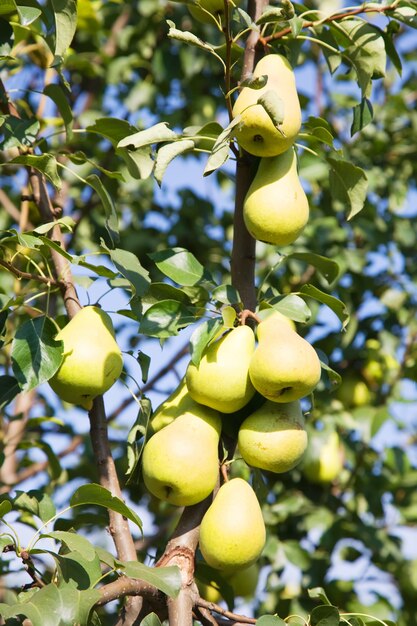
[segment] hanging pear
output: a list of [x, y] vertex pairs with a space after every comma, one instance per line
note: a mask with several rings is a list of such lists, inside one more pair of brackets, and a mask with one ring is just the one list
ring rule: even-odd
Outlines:
[[252, 357], [249, 368], [250, 378], [256, 390], [269, 400], [280, 403], [289, 402], [299, 399], [311, 393], [319, 382], [321, 374], [321, 367], [319, 358], [313, 346], [291, 329], [287, 323], [275, 315], [271, 315], [258, 324], [257, 332], [258, 338], [258, 345]]
[[142, 458], [142, 472], [145, 485], [154, 496], [178, 506], [188, 506], [201, 501], [209, 495], [216, 485], [219, 470], [218, 447], [221, 429], [221, 418], [215, 411], [195, 403], [194, 407], [179, 415], [176, 419], [153, 435], [144, 446]]
[[195, 404], [189, 394], [185, 379], [185, 377], [183, 377], [177, 387], [156, 409], [153, 414], [149, 423], [149, 433], [154, 434], [169, 424], [186, 410], [193, 404]]
[[243, 212], [244, 221], [249, 232], [255, 239], [271, 244], [282, 246], [288, 245], [294, 242], [302, 232], [308, 221], [309, 215], [309, 206], [307, 198], [299, 179], [297, 171], [297, 161], [294, 149], [290, 149], [276, 157], [261, 159], [257, 172], [251, 184], [244, 201]]
[[94, 398], [108, 390], [120, 376], [123, 366], [122, 353], [115, 339], [114, 330], [110, 316], [98, 307], [94, 306], [86, 306], [80, 310], [54, 338], [63, 342], [63, 349], [64, 359], [59, 369], [49, 381], [50, 386], [59, 397], [64, 401], [79, 405], [88, 410], [92, 408]]
[[304, 474], [308, 480], [314, 483], [331, 483], [339, 476], [343, 468], [344, 463], [343, 454], [343, 448], [338, 434], [335, 430], [328, 432], [322, 432], [314, 434], [302, 468]]
[[[260, 89], [243, 88], [233, 106], [233, 117], [241, 116], [241, 123], [237, 125], [235, 133], [237, 144], [252, 155], [263, 157], [272, 157], [282, 153], [292, 146], [301, 127], [301, 110], [293, 70], [286, 57], [278, 54], [268, 54], [259, 61], [254, 69], [253, 78], [258, 78], [264, 75], [268, 77], [266, 85]], [[276, 127], [263, 105], [257, 103], [259, 98], [266, 97], [267, 92], [271, 92], [275, 100], [278, 100], [282, 111], [282, 124]]]
[[231, 413], [240, 409], [248, 403], [256, 392], [250, 380], [248, 372], [249, 364], [255, 348], [255, 337], [251, 328], [245, 325], [241, 325], [224, 334], [217, 340], [208, 345], [198, 366], [190, 362], [186, 374], [186, 381], [190, 396], [197, 402], [215, 409], [224, 413]]
[[276, 473], [286, 472], [294, 468], [301, 460], [306, 450], [308, 441], [307, 434], [304, 424], [304, 419], [299, 401], [278, 404], [267, 400], [261, 407], [243, 421], [240, 427], [238, 435], [238, 444], [240, 453], [248, 465]]
[[226, 572], [248, 567], [257, 560], [265, 544], [266, 531], [261, 509], [255, 493], [250, 485], [244, 480], [240, 478], [234, 478], [222, 485], [201, 522], [199, 544], [202, 555], [209, 566], [226, 571]]

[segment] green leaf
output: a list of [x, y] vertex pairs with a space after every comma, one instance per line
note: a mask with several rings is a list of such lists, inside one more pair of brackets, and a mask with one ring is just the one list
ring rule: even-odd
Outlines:
[[116, 150], [116, 154], [120, 155], [125, 162], [129, 173], [134, 179], [146, 179], [151, 175], [154, 168], [154, 161], [151, 156], [151, 149], [148, 147], [147, 147], [133, 151], [131, 151], [126, 148], [119, 148]]
[[282, 99], [277, 95], [276, 91], [272, 90], [268, 90], [258, 98], [257, 103], [263, 107], [270, 118], [275, 127], [279, 130], [279, 126], [283, 123], [285, 116], [285, 112], [284, 103]]
[[52, 377], [60, 366], [63, 358], [62, 349], [62, 342], [57, 342], [54, 338], [57, 333], [57, 329], [51, 320], [44, 316], [39, 316], [24, 323], [17, 330], [13, 341], [11, 354], [13, 371], [15, 376], [19, 383], [22, 390], [29, 391]]
[[275, 309], [291, 319], [297, 322], [305, 323], [311, 318], [311, 311], [303, 298], [294, 294], [290, 294], [288, 295], [279, 295], [269, 300], [268, 303]]
[[159, 270], [175, 282], [184, 286], [192, 286], [199, 282], [203, 277], [204, 273], [204, 268], [197, 260], [192, 253], [183, 248], [177, 248], [167, 249], [148, 255], [155, 263]]
[[149, 567], [136, 561], [129, 561], [121, 563], [123, 567], [123, 573], [130, 577], [146, 581], [161, 590], [162, 592], [171, 597], [177, 597], [182, 584], [180, 571], [177, 566], [163, 567]]
[[206, 320], [199, 324], [190, 337], [190, 348], [191, 360], [197, 367], [199, 364], [204, 350], [210, 341], [214, 339], [219, 332], [224, 328], [223, 320], [220, 318], [210, 318], [212, 319]]
[[4, 139], [2, 142], [2, 149], [9, 149], [15, 147], [30, 147], [35, 141], [39, 131], [40, 127], [39, 121], [33, 118], [23, 119], [10, 115], [1, 116], [0, 118], [2, 122], [2, 134], [4, 134]]
[[94, 123], [86, 127], [87, 131], [99, 134], [104, 137], [110, 140], [115, 147], [120, 141], [126, 137], [137, 133], [137, 129], [126, 121], [116, 118], [106, 117], [96, 119]]
[[247, 87], [251, 89], [258, 90], [262, 88], [266, 85], [268, 80], [268, 76], [266, 75], [260, 75], [262, 76], [253, 77], [249, 77], [240, 82], [239, 85], [240, 88]]
[[10, 501], [8, 500], [4, 500], [0, 502], [0, 520], [12, 510], [12, 505]]
[[373, 117], [373, 108], [371, 103], [368, 99], [363, 97], [360, 104], [356, 105], [353, 109], [353, 122], [351, 128], [351, 136], [358, 132], [372, 121]]
[[293, 37], [295, 38], [299, 35], [303, 28], [304, 23], [303, 19], [297, 16], [296, 16], [289, 20], [289, 23]]
[[147, 291], [150, 284], [149, 273], [140, 263], [136, 255], [126, 250], [116, 248], [116, 249], [109, 251], [111, 259], [118, 270], [129, 282], [132, 288], [132, 297], [137, 296], [143, 296]]
[[0, 377], [0, 411], [8, 404], [13, 400], [20, 391], [20, 388], [17, 380], [14, 376], [4, 375]]
[[27, 154], [18, 156], [13, 159], [10, 163], [20, 164], [31, 167], [41, 172], [54, 186], [58, 191], [61, 187], [61, 180], [58, 174], [57, 163], [55, 157], [51, 154], [46, 153], [40, 156]]
[[77, 22], [77, 7], [76, 0], [50, 0], [54, 12], [55, 28], [55, 42], [54, 53], [58, 60], [65, 55], [71, 43], [75, 33]]
[[147, 398], [143, 396], [140, 400], [140, 407], [137, 419], [129, 431], [127, 439], [127, 450], [126, 454], [127, 458], [127, 468], [125, 472], [128, 476], [127, 485], [138, 480], [141, 454], [145, 443], [145, 439], [152, 410], [151, 401]]
[[52, 500], [48, 494], [39, 489], [34, 489], [27, 492], [17, 491], [13, 506], [18, 509], [27, 511], [40, 518], [40, 520], [44, 523], [48, 522], [56, 513], [56, 509]]
[[191, 150], [195, 147], [195, 143], [190, 138], [169, 143], [159, 148], [155, 164], [154, 175], [157, 182], [161, 185], [164, 174], [168, 166], [174, 158], [182, 154]]
[[58, 531], [54, 531], [40, 535], [40, 538], [47, 537], [53, 538], [61, 542], [65, 543], [69, 550], [79, 552], [89, 561], [93, 560], [96, 556], [95, 548], [88, 539], [74, 532]]
[[316, 268], [328, 283], [332, 283], [337, 277], [340, 269], [338, 263], [326, 257], [314, 253], [306, 252], [296, 252], [289, 254], [286, 258], [287, 260], [294, 259], [302, 260]]
[[342, 160], [338, 157], [328, 157], [328, 161], [331, 167], [329, 176], [331, 193], [334, 198], [350, 208], [347, 219], [350, 219], [362, 210], [366, 199], [368, 184], [367, 177], [364, 170], [347, 161]]
[[327, 121], [322, 118], [318, 117], [314, 117], [310, 116], [303, 126], [304, 130], [307, 131], [308, 137], [312, 137], [332, 147], [334, 139], [331, 127], [330, 126]]
[[283, 620], [277, 616], [267, 615], [265, 615], [256, 620], [255, 626], [287, 626], [287, 623]]
[[313, 609], [310, 616], [310, 620], [311, 626], [339, 626], [340, 615], [338, 610], [336, 607], [327, 605], [321, 605]]
[[102, 202], [106, 217], [105, 224], [110, 238], [113, 244], [119, 241], [119, 234], [118, 219], [116, 209], [112, 199], [101, 179], [97, 175], [93, 174], [87, 177], [86, 181], [98, 194]]
[[389, 411], [387, 407], [382, 407], [376, 411], [372, 419], [371, 425], [371, 429], [370, 434], [373, 438], [388, 419], [389, 420], [391, 416]]
[[263, 24], [275, 22], [281, 22], [285, 20], [283, 8], [271, 7], [267, 6], [263, 11], [260, 17], [256, 20], [256, 24]]
[[25, 26], [27, 26], [31, 24], [42, 15], [42, 10], [34, 6], [25, 6], [18, 4], [17, 9], [19, 15], [20, 23]]
[[69, 103], [64, 91], [60, 85], [51, 83], [45, 87], [43, 93], [53, 100], [63, 120], [66, 132], [67, 140], [72, 139], [72, 130], [73, 114]]
[[349, 320], [349, 313], [344, 303], [335, 297], [328, 294], [320, 290], [316, 287], [307, 283], [300, 289], [300, 293], [304, 295], [312, 298], [328, 306], [337, 316], [342, 323], [343, 328], [346, 326]]
[[6, 15], [8, 14], [17, 12], [17, 7], [15, 1], [16, 0], [2, 0], [1, 4], [0, 5], [0, 15]]
[[82, 505], [94, 505], [101, 506], [121, 514], [142, 529], [142, 522], [138, 515], [121, 500], [115, 496], [114, 496], [105, 488], [97, 484], [92, 483], [80, 487], [75, 491], [70, 500], [70, 506], [74, 507]]
[[162, 624], [156, 614], [152, 612], [152, 613], [148, 614], [140, 623], [140, 626], [162, 626]]
[[9, 535], [3, 534], [5, 535], [0, 535], [0, 555], [1, 555], [6, 547], [6, 546], [13, 545], [13, 540], [11, 536]]
[[241, 304], [241, 298], [237, 290], [234, 286], [229, 284], [225, 285], [221, 285], [215, 288], [212, 293], [212, 299], [221, 303], [226, 304], [232, 305]]
[[136, 149], [158, 143], [175, 141], [178, 137], [176, 133], [170, 129], [168, 127], [166, 122], [161, 122], [145, 130], [137, 132], [132, 135], [129, 135], [118, 142], [117, 147], [120, 148], [127, 147], [125, 148]]
[[214, 51], [213, 46], [205, 42], [198, 37], [192, 33], [188, 31], [182, 31], [176, 28], [174, 23], [170, 20], [166, 20], [169, 26], [168, 37], [199, 48], [207, 50]]
[[229, 158], [230, 149], [228, 143], [223, 144], [213, 149], [207, 161], [203, 174], [204, 176], [208, 176], [216, 170], [223, 166]]
[[96, 585], [102, 576], [101, 566], [99, 558], [95, 552], [92, 559], [88, 559], [78, 551], [69, 551], [65, 546], [58, 552], [47, 551], [56, 562], [58, 571], [57, 579], [57, 583], [60, 588], [64, 585], [70, 586], [79, 590], [88, 589]]
[[317, 588], [308, 589], [308, 594], [310, 598], [319, 600], [324, 604], [331, 606], [331, 603], [322, 587], [315, 587]]
[[194, 322], [196, 318], [186, 306], [180, 302], [172, 300], [163, 300], [148, 308], [143, 315], [140, 324], [140, 332], [145, 335], [162, 338], [167, 338], [178, 334], [179, 330]]

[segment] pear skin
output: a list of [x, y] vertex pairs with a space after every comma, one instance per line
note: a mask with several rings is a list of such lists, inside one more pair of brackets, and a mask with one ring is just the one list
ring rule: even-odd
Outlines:
[[246, 405], [255, 394], [255, 390], [249, 378], [248, 369], [255, 347], [255, 335], [249, 326], [242, 325], [232, 329], [217, 340], [208, 345], [198, 366], [190, 362], [186, 374], [186, 381], [190, 396], [197, 402], [225, 413], [231, 413], [237, 411]]
[[[257, 63], [252, 77], [256, 78], [266, 75], [268, 80], [265, 86], [258, 90], [244, 87], [235, 102], [233, 108], [233, 117], [240, 115], [242, 119], [235, 132], [236, 140], [241, 147], [252, 155], [263, 157], [273, 157], [286, 151], [293, 145], [301, 127], [301, 110], [297, 92], [295, 79], [292, 67], [284, 56], [277, 54], [268, 54]], [[269, 91], [273, 91], [281, 99], [283, 110], [283, 122], [277, 129], [263, 106], [257, 103], [259, 97], [264, 95]]]
[[308, 441], [307, 433], [304, 426], [304, 419], [299, 401], [278, 404], [267, 400], [263, 406], [243, 421], [238, 433], [238, 444], [240, 453], [248, 465], [276, 473], [286, 472], [294, 468], [301, 460], [306, 450]]
[[93, 399], [108, 390], [120, 376], [123, 366], [122, 353], [115, 339], [113, 326], [110, 316], [98, 307], [92, 306], [86, 306], [80, 310], [54, 338], [63, 342], [64, 359], [59, 369], [49, 381], [50, 386], [59, 397], [64, 401], [79, 405], [88, 410], [92, 408]]
[[145, 485], [151, 494], [162, 500], [178, 506], [188, 506], [200, 502], [210, 494], [216, 485], [219, 470], [218, 447], [221, 429], [221, 420], [219, 415], [214, 411], [206, 407], [198, 406], [192, 410], [187, 411], [178, 417], [174, 421], [152, 436], [144, 446], [142, 458], [142, 472]]
[[185, 376], [180, 382], [176, 389], [157, 407], [152, 416], [149, 425], [149, 433], [154, 434], [169, 424], [180, 415], [188, 409], [191, 405], [195, 403], [189, 395], [185, 380]]
[[243, 212], [244, 221], [249, 232], [255, 239], [274, 245], [284, 246], [293, 243], [301, 234], [308, 221], [309, 215], [309, 206], [307, 198], [298, 176], [296, 155], [294, 149], [290, 149], [276, 157], [261, 159], [257, 172], [251, 184], [244, 201]]
[[339, 476], [343, 468], [343, 453], [341, 444], [338, 433], [335, 430], [326, 435], [316, 436], [313, 440], [310, 453], [303, 464], [303, 473], [310, 482], [317, 483], [331, 483]]
[[214, 568], [229, 572], [248, 567], [258, 559], [264, 546], [266, 535], [265, 526], [260, 506], [252, 487], [244, 480], [240, 478], [234, 478], [222, 485], [202, 520], [200, 528], [200, 550], [207, 564]]
[[321, 374], [321, 367], [319, 358], [313, 346], [303, 338], [289, 328], [288, 324], [281, 320], [276, 316], [272, 315], [258, 324], [257, 332], [258, 336], [258, 345], [253, 354], [249, 368], [250, 378], [256, 390], [268, 400], [279, 403], [290, 402], [297, 400], [311, 393], [318, 384]]

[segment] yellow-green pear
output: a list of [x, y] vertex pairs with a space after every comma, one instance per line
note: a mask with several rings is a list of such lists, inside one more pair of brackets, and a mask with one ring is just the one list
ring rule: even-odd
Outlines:
[[244, 221], [249, 232], [255, 239], [271, 244], [282, 246], [288, 245], [294, 242], [302, 232], [308, 221], [309, 215], [309, 206], [307, 198], [299, 179], [297, 171], [297, 162], [295, 150], [291, 148], [278, 156], [261, 159], [257, 172], [250, 186], [244, 201], [243, 212]]
[[336, 393], [337, 397], [345, 408], [365, 406], [370, 404], [372, 398], [372, 394], [367, 384], [356, 375], [348, 373], [349, 374], [343, 375], [342, 381]]
[[[225, 5], [224, 0], [194, 0], [194, 2], [188, 2], [187, 7], [193, 17], [198, 21], [204, 23], [213, 24], [220, 19], [222, 22], [224, 18]], [[241, 2], [241, 0], [236, 0], [232, 3], [237, 7]]]
[[79, 405], [88, 410], [92, 408], [94, 398], [108, 390], [120, 376], [123, 366], [122, 353], [115, 339], [114, 330], [110, 316], [98, 307], [92, 306], [86, 306], [80, 310], [54, 338], [63, 342], [63, 349], [64, 359], [59, 369], [49, 381], [50, 386], [59, 397], [64, 401]]
[[255, 347], [255, 334], [249, 326], [241, 325], [231, 330], [209, 345], [205, 351], [198, 366], [190, 362], [186, 374], [186, 383], [191, 397], [197, 402], [215, 409], [224, 413], [231, 413], [237, 411], [247, 404], [256, 392], [249, 378], [248, 369]]
[[258, 564], [254, 563], [246, 568], [238, 570], [228, 577], [227, 578], [227, 582], [231, 585], [235, 595], [240, 597], [247, 598], [253, 597], [256, 591], [259, 575], [259, 568]]
[[[260, 89], [243, 88], [233, 106], [233, 117], [241, 116], [241, 122], [237, 125], [235, 134], [238, 144], [245, 150], [251, 154], [262, 157], [272, 157], [282, 153], [292, 146], [301, 127], [301, 112], [293, 69], [288, 61], [284, 56], [277, 54], [268, 54], [257, 63], [253, 75], [256, 79], [264, 75], [268, 77], [266, 85]], [[257, 103], [259, 98], [265, 96], [270, 90], [276, 99], [279, 97], [283, 120], [281, 125], [276, 127], [262, 104]]]
[[221, 420], [219, 415], [214, 411], [206, 407], [195, 405], [192, 410], [188, 410], [151, 437], [144, 447], [142, 458], [142, 470], [144, 482], [148, 490], [157, 497], [178, 506], [188, 506], [201, 501], [209, 495], [216, 485], [219, 467], [218, 454], [218, 446], [221, 429]]
[[279, 403], [297, 400], [311, 393], [319, 382], [321, 374], [321, 366], [317, 353], [310, 343], [289, 328], [288, 324], [281, 320], [276, 316], [272, 315], [259, 323], [257, 328], [258, 344], [251, 359], [249, 370], [251, 380], [256, 390], [267, 399]]
[[314, 483], [330, 483], [338, 477], [343, 468], [343, 451], [338, 433], [332, 430], [329, 434], [317, 435], [313, 438], [310, 452], [303, 464], [303, 472], [307, 479]]
[[265, 526], [260, 506], [256, 496], [251, 486], [241, 478], [234, 478], [222, 485], [202, 520], [200, 528], [200, 538], [199, 543], [201, 552], [207, 564], [214, 568], [230, 572], [242, 568], [248, 567], [258, 559], [264, 546], [266, 535]]
[[288, 471], [295, 467], [301, 460], [307, 447], [308, 439], [304, 424], [304, 419], [299, 401], [278, 404], [267, 400], [261, 408], [245, 419], [241, 425], [238, 436], [238, 444], [240, 453], [248, 465], [272, 472], [279, 473]]
[[160, 404], [154, 412], [149, 423], [149, 433], [154, 434], [169, 424], [193, 404], [196, 404], [189, 395], [184, 376], [175, 390], [169, 395], [167, 399]]

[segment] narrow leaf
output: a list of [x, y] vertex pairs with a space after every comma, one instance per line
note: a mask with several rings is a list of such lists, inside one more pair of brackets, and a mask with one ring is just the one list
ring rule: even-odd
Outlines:
[[362, 210], [366, 199], [368, 184], [367, 177], [364, 170], [347, 161], [338, 158], [328, 157], [328, 161], [331, 166], [329, 176], [330, 184], [330, 188], [333, 198], [350, 207], [347, 219], [350, 219]]
[[161, 142], [174, 141], [177, 139], [177, 134], [168, 127], [166, 122], [161, 122], [145, 130], [135, 133], [124, 138], [118, 142], [117, 147], [122, 148], [124, 147], [134, 149], [140, 148]]
[[316, 300], [328, 306], [337, 316], [342, 323], [343, 328], [346, 326], [349, 320], [349, 313], [344, 303], [335, 297], [324, 292], [312, 285], [306, 284], [301, 288], [300, 293]]
[[77, 7], [76, 0], [51, 0], [51, 4], [53, 9], [55, 22], [55, 46], [54, 53], [57, 58], [64, 56], [71, 43], [76, 30], [77, 20]]
[[212, 319], [206, 320], [199, 324], [190, 337], [190, 345], [191, 361], [197, 366], [199, 365], [203, 352], [210, 341], [214, 339], [219, 332], [223, 330], [224, 327], [223, 320], [219, 318], [210, 318]]
[[121, 500], [110, 493], [107, 489], [97, 484], [92, 483], [80, 487], [75, 491], [70, 500], [70, 506], [74, 507], [82, 505], [94, 505], [101, 506], [119, 513], [137, 525], [142, 530], [142, 522], [138, 515]]
[[86, 182], [97, 192], [102, 202], [106, 218], [105, 222], [108, 233], [111, 240], [114, 243], [119, 241], [119, 234], [118, 219], [116, 209], [112, 199], [109, 193], [105, 187], [101, 179], [96, 174], [92, 174], [86, 178]]
[[276, 91], [272, 90], [268, 90], [261, 96], [257, 100], [258, 104], [262, 105], [265, 110], [269, 116], [275, 127], [279, 130], [279, 126], [283, 123], [285, 114], [284, 103], [282, 99], [277, 95]]
[[193, 149], [195, 145], [194, 141], [190, 139], [182, 140], [175, 142], [169, 143], [161, 147], [158, 151], [155, 165], [154, 174], [156, 181], [161, 185], [163, 176], [168, 166], [174, 158]]
[[72, 126], [73, 118], [72, 111], [67, 98], [62, 87], [57, 84], [50, 83], [46, 86], [43, 93], [53, 100], [63, 120], [66, 130], [67, 140], [70, 140], [72, 137]]
[[360, 104], [356, 105], [353, 109], [353, 122], [351, 128], [351, 136], [358, 132], [373, 120], [373, 108], [371, 103], [366, 97], [362, 98], [362, 99]]
[[116, 249], [110, 251], [110, 256], [114, 264], [121, 274], [130, 282], [132, 289], [132, 297], [137, 296], [143, 296], [147, 291], [150, 284], [149, 273], [140, 263], [136, 255], [126, 250], [116, 248]]
[[213, 51], [213, 46], [205, 42], [198, 37], [192, 33], [188, 31], [182, 31], [176, 28], [174, 23], [169, 20], [167, 22], [170, 27], [168, 33], [168, 37], [202, 49]]
[[8, 404], [13, 400], [20, 391], [20, 388], [17, 380], [14, 376], [4, 375], [0, 377], [0, 411]]
[[301, 260], [315, 267], [326, 280], [328, 283], [332, 283], [337, 277], [340, 269], [338, 263], [324, 256], [308, 252], [295, 252], [287, 255], [286, 260], [295, 259]]

